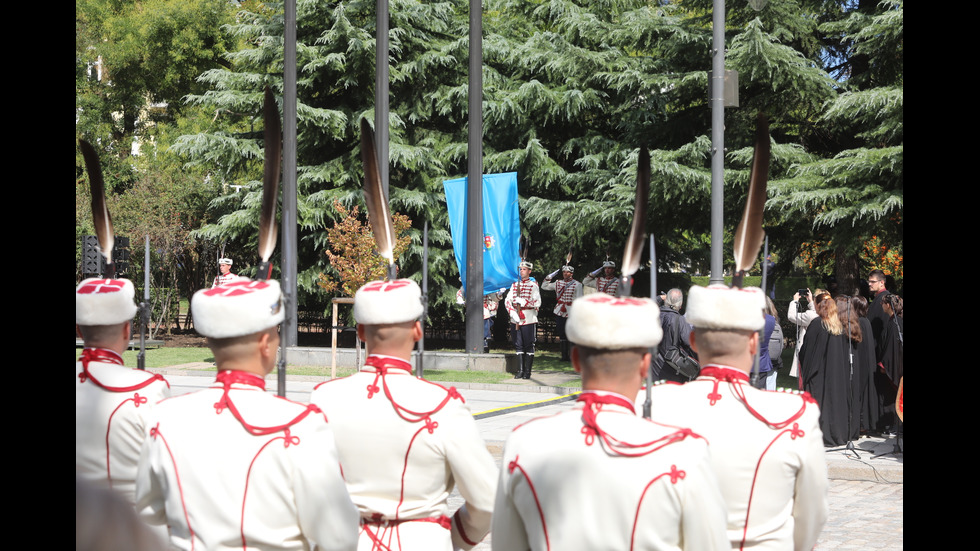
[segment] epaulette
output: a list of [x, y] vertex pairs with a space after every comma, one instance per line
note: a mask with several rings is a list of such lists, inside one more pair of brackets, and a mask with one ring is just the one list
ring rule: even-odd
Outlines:
[[773, 392], [781, 392], [779, 393], [798, 395], [802, 397], [805, 402], [817, 404], [817, 402], [812, 396], [809, 392], [797, 389], [793, 389], [789, 388], [779, 387]]

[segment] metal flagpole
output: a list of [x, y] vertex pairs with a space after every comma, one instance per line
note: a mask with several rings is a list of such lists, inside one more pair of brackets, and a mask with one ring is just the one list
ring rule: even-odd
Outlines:
[[[645, 401], [643, 407], [643, 417], [647, 419], [651, 418], [652, 397], [651, 392], [653, 381], [653, 360], [657, 354], [657, 346], [654, 346], [649, 349], [651, 356], [651, 361], [647, 371]], [[656, 291], [657, 272], [654, 237], [652, 233], [650, 236], [649, 249], [651, 272], [650, 276], [651, 300], [655, 300], [654, 298]]]
[[422, 330], [422, 336], [419, 342], [418, 355], [418, 360], [416, 370], [417, 377], [424, 379], [425, 330], [428, 302], [428, 286], [427, 281], [428, 269], [428, 221], [424, 221], [423, 236], [422, 282], [421, 286], [423, 311], [421, 320]]
[[140, 327], [140, 351], [137, 357], [137, 368], [145, 371], [146, 343], [146, 338], [150, 309], [150, 294], [149, 290], [150, 282], [149, 272], [150, 268], [150, 263], [149, 259], [150, 253], [149, 235], [145, 235], [144, 277], [144, 300], [139, 306], [141, 320]]
[[285, 0], [283, 96], [283, 156], [282, 235], [281, 274], [285, 313], [280, 351], [280, 356], [277, 368], [278, 386], [278, 395], [282, 397], [286, 396], [286, 362], [287, 348], [298, 344], [296, 287], [297, 279], [297, 233], [296, 216], [298, 208], [297, 197], [297, 85], [296, 26], [296, 0]]
[[482, 143], [483, 124], [482, 119], [482, 0], [470, 0], [469, 28], [468, 150], [467, 220], [466, 241], [467, 246], [466, 307], [466, 350], [468, 354], [483, 353], [483, 254], [484, 244], [483, 235], [482, 174], [483, 166]]

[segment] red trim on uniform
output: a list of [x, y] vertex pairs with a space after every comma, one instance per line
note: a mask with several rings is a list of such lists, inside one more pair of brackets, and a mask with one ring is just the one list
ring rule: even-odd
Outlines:
[[610, 394], [599, 394], [585, 390], [576, 400], [584, 403], [582, 418], [583, 427], [581, 431], [585, 436], [585, 446], [591, 446], [598, 435], [604, 449], [619, 456], [634, 457], [646, 456], [669, 445], [682, 441], [689, 437], [702, 438], [688, 428], [680, 428], [674, 432], [648, 442], [634, 443], [620, 440], [609, 434], [598, 425], [597, 416], [601, 411], [604, 404], [618, 405], [627, 409], [635, 415], [635, 410], [632, 403], [627, 399], [618, 395]]
[[[505, 305], [509, 312], [516, 311], [520, 321], [524, 322], [526, 318], [523, 310], [537, 310], [540, 304], [532, 304], [531, 298], [533, 294], [533, 289], [538, 285], [529, 278], [513, 283]], [[526, 299], [525, 306], [520, 306], [512, 301], [518, 297]], [[525, 325], [523, 322], [516, 325]], [[531, 285], [525, 285], [526, 282]]]
[[[397, 415], [407, 422], [414, 423], [425, 421], [427, 425], [431, 422], [430, 417], [439, 411], [452, 399], [460, 399], [464, 404], [465, 402], [455, 387], [446, 388], [439, 385], [435, 385], [448, 391], [446, 396], [434, 409], [427, 411], [413, 411], [403, 406], [396, 401], [387, 384], [386, 376], [391, 369], [400, 370], [411, 374], [411, 364], [403, 360], [391, 357], [370, 355], [365, 362], [365, 366], [369, 366], [375, 370], [375, 377], [373, 382], [367, 387], [369, 399], [383, 389], [384, 395], [392, 405]], [[377, 387], [380, 380], [382, 387]]]
[[739, 550], [744, 549], [745, 542], [747, 538], [747, 530], [753, 495], [755, 489], [760, 467], [763, 459], [765, 455], [776, 441], [783, 435], [788, 433], [793, 440], [804, 436], [805, 432], [800, 429], [798, 423], [794, 423], [793, 428], [783, 431], [776, 435], [760, 456], [754, 471], [750, 492], [746, 506], [746, 515], [744, 520], [743, 537], [740, 543]]
[[[90, 380], [97, 386], [109, 392], [129, 392], [141, 389], [151, 384], [156, 381], [163, 381], [169, 389], [169, 384], [163, 376], [159, 374], [144, 373], [150, 378], [142, 382], [134, 385], [123, 387], [116, 387], [107, 385], [98, 380], [89, 372], [88, 366], [91, 361], [114, 364], [123, 366], [122, 358], [115, 352], [110, 350], [99, 348], [84, 348], [79, 361], [82, 363], [82, 373], [79, 374], [80, 384]], [[135, 372], [139, 370], [130, 370]]]
[[[418, 519], [390, 520], [384, 519], [380, 513], [375, 513], [369, 518], [360, 518], [361, 533], [366, 534], [373, 544], [372, 549], [377, 549], [386, 551], [390, 551], [391, 547], [390, 543], [393, 534], [399, 533], [398, 525], [409, 522], [428, 522], [438, 524], [447, 530], [451, 530], [451, 521], [449, 517], [445, 516], [420, 518]], [[377, 526], [383, 529], [380, 534], [371, 530], [370, 526]], [[380, 540], [388, 535], [388, 543], [386, 544]], [[388, 528], [394, 528], [390, 533]], [[399, 534], [399, 549], [401, 547]]]
[[542, 531], [545, 537], [546, 549], [550, 550], [550, 543], [543, 511], [537, 493], [531, 480], [526, 471], [518, 464], [519, 456], [515, 456], [515, 458], [508, 464], [507, 468], [509, 474], [513, 474], [514, 469], [518, 469], [524, 477], [530, 489], [540, 516], [542, 527]]
[[453, 516], [454, 523], [461, 538], [466, 544], [473, 546], [477, 545], [480, 542], [475, 542], [469, 539], [466, 534], [460, 515], [461, 509], [457, 509]]
[[290, 401], [290, 402], [304, 407], [303, 412], [284, 424], [266, 427], [255, 426], [246, 422], [234, 403], [229, 394], [233, 384], [241, 384], [250, 385], [264, 390], [264, 379], [254, 374], [240, 371], [225, 370], [218, 373], [216, 380], [222, 383], [224, 390], [222, 397], [214, 405], [216, 414], [221, 414], [226, 407], [245, 429], [254, 436], [263, 436], [280, 432], [301, 421], [312, 413], [323, 413], [316, 405], [311, 404], [305, 405]]
[[119, 403], [110, 415], [107, 421], [107, 426], [105, 438], [106, 458], [106, 471], [110, 489], [112, 486], [112, 481], [110, 463], [110, 447], [109, 440], [113, 418], [116, 413], [126, 402], [133, 401], [135, 407], [140, 407], [138, 406], [145, 403], [149, 400], [145, 396], [141, 396], [135, 392], [133, 398], [127, 398]]
[[174, 475], [176, 479], [181, 505], [184, 513], [185, 520], [189, 533], [189, 537], [191, 544], [191, 550], [193, 550], [195, 542], [194, 537], [194, 533], [189, 520], [189, 515], [184, 496], [184, 492], [178, 471], [177, 464], [169, 445], [159, 429], [159, 422], [149, 431], [149, 436], [154, 439], [159, 437], [167, 451], [174, 468]]
[[617, 295], [619, 279], [615, 277], [609, 278], [603, 276], [596, 279], [596, 286], [598, 292], [607, 294], [613, 296]]
[[[400, 489], [399, 500], [395, 508], [395, 517], [394, 521], [397, 523], [401, 520], [399, 516], [400, 512], [400, 508], [404, 501], [405, 485], [405, 480], [409, 461], [410, 452], [415, 440], [422, 430], [427, 429], [430, 434], [434, 433], [434, 429], [438, 427], [438, 423], [426, 418], [426, 425], [418, 429], [413, 435], [406, 450], [404, 458], [403, 469], [400, 480]], [[400, 547], [400, 535], [396, 526], [395, 530], [399, 540]]]
[[710, 365], [704, 367], [700, 372], [699, 376], [709, 377], [730, 382], [749, 382], [749, 375], [743, 371], [733, 368], [725, 366]]
[[297, 445], [301, 442], [298, 437], [290, 435], [288, 427], [284, 432], [283, 436], [270, 439], [258, 450], [251, 460], [247, 471], [243, 493], [240, 523], [240, 532], [243, 550], [247, 550], [247, 545], [244, 526], [246, 501], [248, 490], [250, 475], [255, 462], [263, 451], [273, 442], [280, 439], [284, 440], [284, 447], [288, 448], [291, 445]]
[[637, 507], [634, 519], [633, 527], [631, 532], [630, 549], [634, 549], [635, 545], [635, 535], [641, 509], [645, 495], [653, 483], [665, 476], [670, 476], [670, 483], [675, 484], [680, 480], [686, 477], [686, 472], [678, 469], [675, 465], [671, 465], [671, 471], [659, 474], [648, 482], [641, 494]]
[[728, 382], [733, 395], [740, 401], [751, 415], [773, 429], [782, 429], [800, 418], [805, 413], [808, 403], [816, 403], [808, 393], [800, 394], [802, 402], [798, 411], [783, 421], [773, 421], [766, 418], [750, 404], [744, 390], [744, 386], [748, 383], [748, 375], [743, 371], [723, 366], [707, 366], [702, 369], [698, 380], [713, 380], [714, 390], [707, 395], [712, 405], [722, 398], [717, 389], [722, 382]]
[[264, 378], [250, 372], [231, 370], [224, 370], [219, 372], [216, 377], [216, 381], [221, 382], [226, 388], [231, 384], [244, 384], [257, 387], [265, 391], [265, 382]]

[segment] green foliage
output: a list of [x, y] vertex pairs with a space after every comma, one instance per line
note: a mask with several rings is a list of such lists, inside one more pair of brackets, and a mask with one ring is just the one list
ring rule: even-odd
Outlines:
[[[771, 198], [766, 206], [781, 213], [784, 221], [793, 220], [798, 233], [809, 231], [811, 235], [795, 244], [800, 254], [815, 246], [834, 255], [828, 271], [837, 271], [838, 279], [850, 286], [855, 278], [878, 266], [868, 264], [868, 258], [888, 258], [887, 250], [893, 246], [901, 257], [903, 234], [904, 143], [903, 134], [903, 1], [886, 0], [876, 4], [863, 2], [837, 20], [826, 22], [820, 27], [843, 45], [844, 62], [835, 67], [845, 77], [834, 98], [826, 102], [822, 116], [816, 122], [817, 131], [822, 135], [820, 147], [812, 159], [793, 162], [785, 176], [770, 183]], [[883, 244], [884, 254], [862, 256], [864, 245], [873, 239]]]
[[[659, 268], [706, 273], [709, 265], [710, 121], [707, 72], [711, 63], [710, 0], [682, 0], [662, 4], [633, 0], [489, 0], [484, 10], [484, 171], [517, 171], [524, 235], [531, 238], [530, 257], [539, 265], [557, 267], [569, 245], [575, 246], [574, 266], [594, 268], [606, 257], [619, 259], [632, 217], [637, 155], [641, 144], [651, 149], [653, 179], [646, 230], [656, 236]], [[728, 66], [740, 72], [740, 108], [726, 110], [725, 227], [731, 229], [740, 216], [747, 188], [756, 112], [766, 111], [771, 121], [772, 163], [765, 225], [773, 248], [791, 263], [804, 241], [832, 241], [842, 256], [856, 252], [872, 228], [885, 242], [900, 243], [903, 187], [902, 1], [772, 0], [761, 13], [742, 5], [729, 6], [726, 33]], [[181, 121], [183, 133], [164, 154], [183, 163], [181, 169], [209, 183], [192, 205], [209, 204], [188, 238], [207, 248], [225, 248], [248, 276], [256, 245], [262, 157], [261, 91], [267, 84], [282, 95], [282, 4], [243, 2], [233, 14], [206, 11], [217, 3], [198, 0], [185, 5], [202, 13], [187, 39], [168, 21], [181, 21], [185, 10], [149, 9], [169, 5], [165, 0], [122, 1], [86, 0], [77, 9], [76, 52], [110, 37], [106, 60], [141, 60], [143, 69], [158, 73], [105, 91], [83, 76], [85, 55], [76, 55], [77, 106], [84, 115], [79, 125], [95, 135], [121, 135], [127, 119], [108, 116], [129, 104], [115, 99], [95, 117], [98, 94], [118, 95], [132, 88], [132, 104], [144, 106], [151, 97], [143, 87], [148, 82], [171, 96], [179, 89], [187, 102], [166, 112]], [[401, 273], [416, 277], [421, 271], [421, 227], [429, 222], [433, 316], [452, 308], [456, 274], [441, 181], [466, 173], [468, 9], [464, 1], [392, 0], [391, 5], [390, 206], [411, 218], [410, 241], [400, 263]], [[337, 271], [325, 255], [330, 227], [343, 218], [334, 204], [349, 210], [361, 202], [360, 118], [374, 119], [374, 1], [298, 1], [298, 101], [299, 302], [311, 310], [327, 302], [318, 275]], [[142, 176], [130, 166], [110, 164], [112, 186], [121, 190], [138, 187]], [[104, 145], [106, 151], [125, 158], [129, 145], [119, 138]], [[140, 42], [168, 45], [168, 52], [149, 52]], [[726, 234], [725, 266], [731, 266], [731, 236]], [[195, 51], [182, 53], [175, 40]]]
[[[337, 280], [322, 273], [318, 275], [318, 284], [321, 289], [330, 294], [340, 291], [341, 296], [353, 297], [357, 290], [370, 281], [387, 279], [388, 271], [388, 261], [380, 256], [369, 221], [359, 219], [357, 205], [348, 210], [340, 201], [336, 201], [333, 206], [342, 218], [331, 228], [327, 229], [327, 239], [330, 246], [325, 252], [330, 261], [331, 268], [337, 275]], [[412, 222], [405, 216], [397, 213], [391, 213], [396, 239], [393, 253], [396, 260], [402, 257], [412, 239], [406, 234]]]

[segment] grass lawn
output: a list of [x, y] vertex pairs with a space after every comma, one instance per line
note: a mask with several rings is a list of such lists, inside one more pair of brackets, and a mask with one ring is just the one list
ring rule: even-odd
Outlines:
[[[214, 363], [212, 352], [207, 348], [156, 348], [146, 350], [146, 367], [157, 368], [181, 364], [197, 362], [203, 362]], [[123, 353], [124, 365], [136, 367], [138, 351], [128, 350]], [[80, 357], [81, 349], [75, 348], [75, 362]]]
[[[198, 362], [213, 363], [214, 359], [209, 349], [201, 347], [175, 348], [165, 348], [147, 349], [146, 358], [147, 367], [156, 368]], [[424, 375], [427, 380], [451, 382], [486, 383], [501, 383], [513, 379], [513, 374], [497, 372], [444, 370], [426, 369]], [[561, 361], [559, 352], [538, 349], [535, 354], [533, 371], [548, 372], [575, 373], [570, 363]], [[777, 373], [777, 387], [794, 389], [798, 388], [798, 378], [788, 376], [794, 350], [788, 346], [783, 352], [782, 357], [784, 367]], [[330, 376], [330, 366], [310, 366], [290, 365], [287, 370], [287, 374], [326, 377]], [[137, 351], [127, 351], [122, 355], [126, 366], [133, 366], [137, 365]], [[337, 367], [337, 377], [352, 375], [356, 369]], [[566, 386], [581, 387], [581, 379], [568, 382]], [[75, 359], [79, 356], [80, 350], [76, 348]], [[213, 366], [206, 370], [216, 370]]]
[[[157, 368], [196, 362], [214, 363], [214, 357], [208, 348], [159, 348], [146, 350], [146, 367]], [[427, 380], [436, 381], [481, 383], [499, 383], [512, 379], [513, 375], [499, 372], [443, 370], [426, 369], [424, 375]], [[290, 365], [286, 372], [291, 375], [299, 375], [329, 377], [331, 369], [329, 366], [308, 366]], [[137, 366], [137, 351], [130, 350], [123, 353], [123, 359], [126, 366]], [[338, 378], [354, 374], [356, 369], [349, 367], [338, 367], [336, 371]], [[544, 367], [550, 363], [560, 364], [557, 354], [551, 354], [554, 359], [542, 361], [542, 369], [552, 369]], [[76, 361], [80, 354], [80, 350], [76, 348], [75, 357]], [[213, 366], [204, 370], [216, 370]]]

